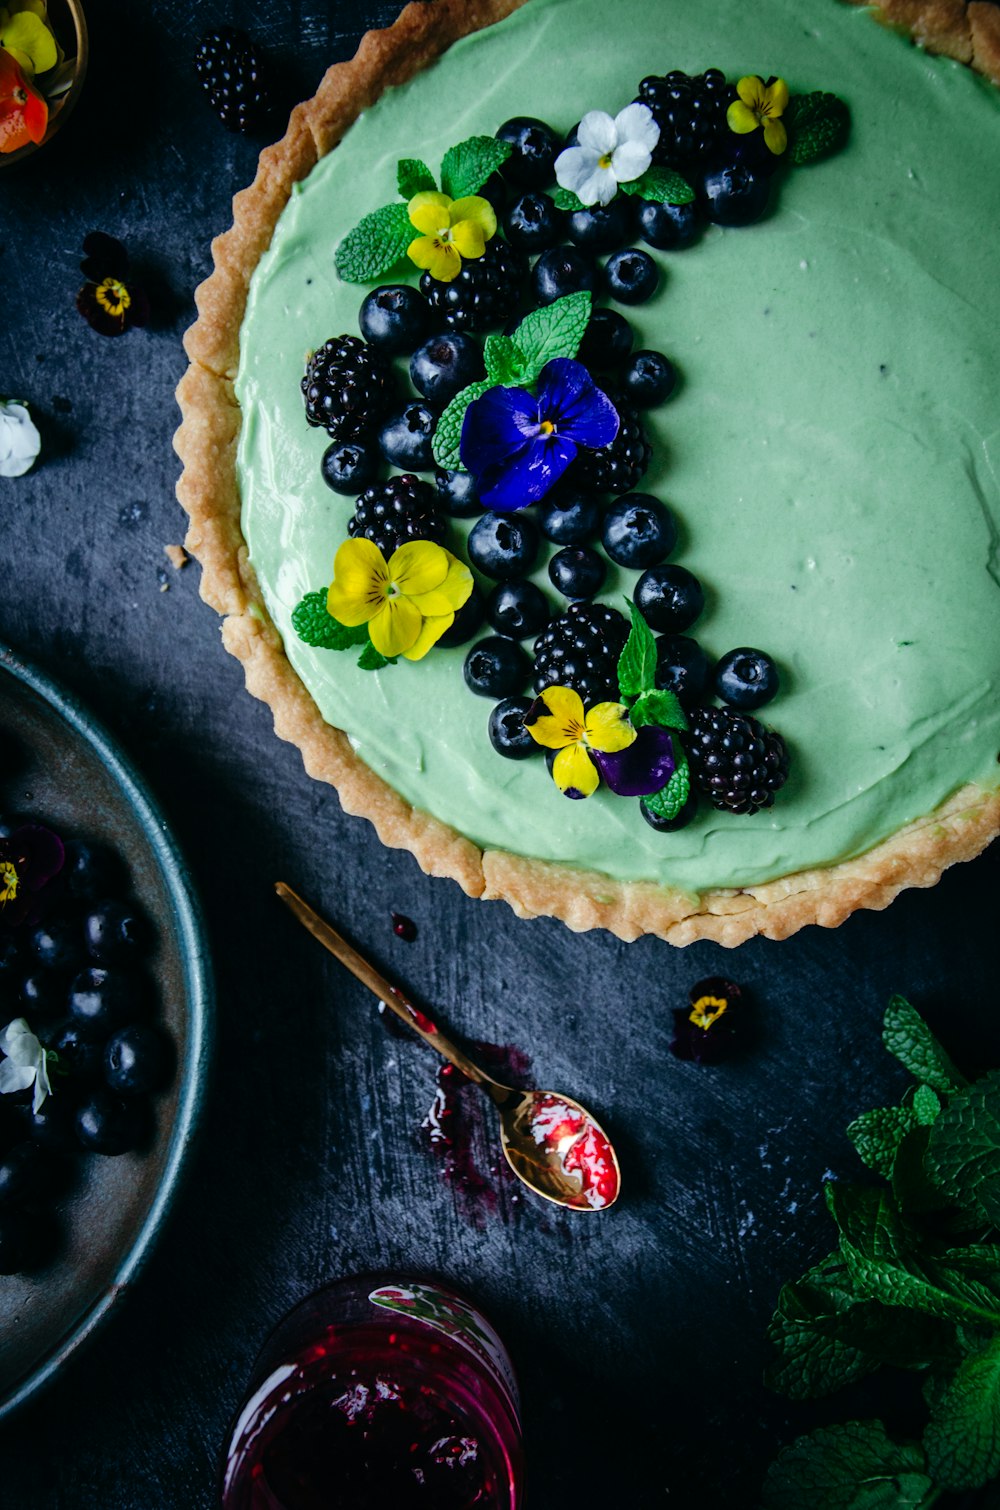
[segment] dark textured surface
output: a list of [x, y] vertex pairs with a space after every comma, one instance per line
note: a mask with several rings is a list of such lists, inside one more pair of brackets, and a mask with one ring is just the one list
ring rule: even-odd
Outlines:
[[[198, 567], [173, 572], [162, 546], [183, 536], [170, 440], [193, 288], [209, 269], [209, 237], [228, 222], [230, 194], [252, 176], [258, 143], [227, 137], [202, 100], [189, 63], [197, 34], [224, 20], [248, 26], [282, 63], [289, 96], [311, 92], [326, 62], [351, 52], [363, 25], [391, 19], [395, 4], [196, 5], [92, 0], [92, 71], [76, 119], [30, 166], [0, 173], [0, 390], [32, 401], [44, 420], [45, 462], [21, 481], [0, 481], [0, 635], [85, 696], [143, 769], [182, 841], [203, 891], [219, 980], [219, 1059], [203, 1142], [167, 1233], [127, 1307], [91, 1350], [0, 1436], [4, 1506], [195, 1510], [213, 1505], [216, 1455], [263, 1333], [293, 1301], [328, 1277], [364, 1267], [412, 1265], [446, 1274], [481, 1297], [509, 1343], [523, 1380], [533, 1507], [753, 1505], [763, 1467], [782, 1439], [844, 1408], [789, 1409], [760, 1386], [765, 1328], [779, 1285], [831, 1246], [821, 1178], [857, 1169], [842, 1128], [855, 1113], [898, 1091], [904, 1078], [879, 1047], [879, 1019], [889, 991], [903, 990], [923, 1008], [963, 1066], [1000, 1060], [992, 944], [999, 855], [953, 871], [935, 891], [906, 895], [883, 915], [858, 915], [832, 934], [813, 929], [782, 945], [756, 941], [731, 955], [709, 944], [678, 952], [650, 939], [628, 947], [600, 934], [575, 937], [554, 921], [517, 922], [504, 905], [472, 903], [453, 884], [425, 879], [408, 856], [381, 850], [364, 822], [342, 816], [335, 794], [305, 779], [297, 752], [272, 738], [269, 713], [244, 694], [239, 666], [222, 652], [215, 615], [198, 599]], [[475, 1224], [415, 1137], [433, 1092], [436, 1065], [422, 1046], [387, 1035], [366, 996], [285, 916], [269, 887], [283, 875], [461, 1032], [529, 1051], [538, 1079], [588, 1100], [616, 1138], [626, 1195], [607, 1218], [577, 1218], [502, 1194]], [[700, 975], [731, 972], [756, 1000], [757, 1042], [741, 1062], [703, 1072], [669, 1057], [670, 1012]], [[158, 310], [150, 330], [102, 341], [74, 313], [81, 239], [95, 226], [126, 239]], [[392, 908], [416, 920], [419, 938], [408, 945], [391, 932]]]

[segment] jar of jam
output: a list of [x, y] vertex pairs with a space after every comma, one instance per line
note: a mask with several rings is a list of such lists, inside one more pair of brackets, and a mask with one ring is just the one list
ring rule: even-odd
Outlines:
[[277, 1327], [258, 1358], [248, 1394], [234, 1421], [223, 1467], [223, 1510], [371, 1510], [381, 1504], [402, 1510], [513, 1510], [522, 1505], [523, 1473], [517, 1388], [508, 1354], [492, 1326], [473, 1303], [441, 1283], [374, 1274], [335, 1282], [303, 1301]]

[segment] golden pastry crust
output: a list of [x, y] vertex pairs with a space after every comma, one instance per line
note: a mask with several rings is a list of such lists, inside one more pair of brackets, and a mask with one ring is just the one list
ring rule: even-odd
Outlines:
[[[330, 67], [314, 97], [294, 109], [284, 138], [261, 153], [256, 180], [233, 199], [234, 226], [213, 241], [214, 271], [196, 292], [198, 318], [184, 339], [190, 365], [176, 391], [183, 418], [174, 443], [184, 468], [176, 492], [191, 521], [185, 546], [202, 564], [201, 594], [224, 618], [223, 643], [243, 664], [248, 689], [271, 708], [277, 735], [299, 746], [308, 774], [337, 788], [344, 811], [369, 818], [384, 845], [409, 850], [427, 874], [454, 878], [470, 896], [506, 900], [519, 916], [555, 915], [576, 931], [601, 927], [628, 941], [649, 933], [680, 946], [705, 938], [732, 947], [757, 934], [781, 940], [809, 923], [835, 927], [858, 908], [883, 909], [903, 888], [934, 885], [947, 865], [976, 856], [1000, 830], [1000, 795], [968, 785], [937, 810], [859, 858], [751, 887], [691, 894], [648, 883], [618, 882], [593, 872], [482, 849], [447, 825], [411, 806], [355, 755], [345, 733], [327, 724], [288, 661], [263, 602], [241, 531], [236, 455], [240, 416], [233, 389], [247, 289], [292, 189], [386, 88], [413, 77], [458, 38], [500, 20], [527, 0], [413, 0], [390, 28], [366, 34], [353, 60]], [[881, 10], [889, 24], [905, 24], [920, 44], [971, 64], [1000, 81], [1000, 7], [982, 0], [883, 0]]]

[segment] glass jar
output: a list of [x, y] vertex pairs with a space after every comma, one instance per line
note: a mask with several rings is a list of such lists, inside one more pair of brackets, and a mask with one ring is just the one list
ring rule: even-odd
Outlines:
[[223, 1467], [223, 1510], [371, 1510], [380, 1505], [406, 1510], [519, 1510], [524, 1495], [518, 1393], [508, 1353], [491, 1325], [472, 1302], [439, 1283], [378, 1274], [334, 1282], [302, 1302], [276, 1328], [258, 1358], [248, 1393], [234, 1421]]

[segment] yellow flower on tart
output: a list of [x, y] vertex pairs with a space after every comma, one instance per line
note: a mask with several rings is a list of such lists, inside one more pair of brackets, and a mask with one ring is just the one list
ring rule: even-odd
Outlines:
[[423, 540], [406, 542], [387, 559], [373, 542], [362, 537], [346, 540], [338, 549], [334, 565], [334, 580], [328, 591], [327, 611], [340, 623], [351, 628], [366, 623], [374, 650], [388, 659], [402, 655], [409, 660], [420, 660], [453, 623], [456, 611], [469, 599], [473, 584], [471, 569], [438, 544]]
[[427, 271], [436, 281], [451, 282], [460, 272], [463, 259], [482, 257], [487, 241], [497, 232], [496, 214], [487, 199], [474, 195], [455, 200], [438, 191], [421, 191], [408, 200], [407, 210], [411, 224], [421, 233], [407, 247], [407, 255], [419, 267]]

